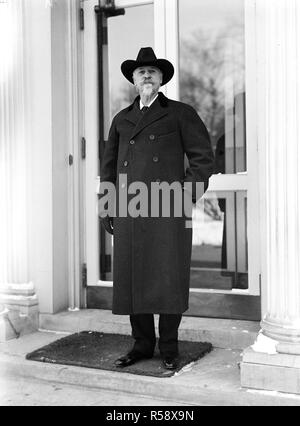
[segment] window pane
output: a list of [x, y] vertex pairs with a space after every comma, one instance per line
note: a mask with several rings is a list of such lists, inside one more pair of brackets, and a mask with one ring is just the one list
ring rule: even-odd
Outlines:
[[141, 47], [152, 47], [154, 50], [154, 7], [151, 5], [145, 5], [127, 8], [124, 16], [115, 17], [108, 20], [108, 45], [109, 67], [110, 97], [110, 106], [111, 118], [118, 112], [130, 104], [137, 95], [134, 86], [127, 81], [121, 72], [120, 67], [122, 62], [128, 59], [136, 59], [138, 52]]
[[207, 288], [223, 290], [230, 290], [233, 288], [248, 289], [247, 250], [247, 238], [246, 233], [247, 225], [246, 220], [247, 214], [246, 191], [228, 192], [206, 193], [203, 199], [193, 210], [193, 241], [191, 267], [191, 288]]
[[[115, 17], [108, 19], [108, 74], [106, 77], [109, 84], [109, 115], [107, 118], [107, 135], [112, 118], [122, 109], [130, 105], [137, 95], [135, 87], [125, 79], [120, 68], [123, 61], [130, 59], [136, 59], [138, 53], [141, 47], [154, 47], [154, 8], [152, 4], [132, 7], [126, 7], [124, 16]], [[113, 237], [105, 232], [104, 237], [102, 232], [102, 241], [100, 236], [100, 245], [102, 254], [111, 255], [111, 259], [110, 272], [103, 273], [101, 279], [109, 281], [113, 279]]]
[[215, 173], [234, 173], [246, 171], [245, 105], [245, 82], [244, 71], [245, 67], [244, 36], [244, 0], [179, 0], [180, 10], [180, 97], [182, 101], [191, 105], [196, 109], [208, 128], [216, 155], [216, 162]]

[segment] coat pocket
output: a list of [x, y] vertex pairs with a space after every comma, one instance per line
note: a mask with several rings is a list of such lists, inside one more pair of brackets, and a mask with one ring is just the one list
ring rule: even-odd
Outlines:
[[177, 133], [176, 129], [175, 131], [170, 132], [162, 135], [158, 135], [157, 138], [158, 141], [162, 140], [160, 139], [168, 138], [172, 138], [173, 135], [174, 137]]

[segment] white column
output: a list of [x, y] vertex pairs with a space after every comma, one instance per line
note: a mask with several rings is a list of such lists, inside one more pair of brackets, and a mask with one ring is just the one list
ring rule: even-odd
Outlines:
[[23, 2], [14, 0], [9, 2], [0, 4], [0, 98], [1, 102], [0, 117], [0, 129], [1, 133], [0, 142], [0, 193], [1, 197], [0, 220], [0, 283], [23, 283], [28, 282], [27, 237], [27, 165], [25, 123], [25, 106], [24, 102], [23, 65], [22, 12]]
[[28, 139], [26, 110], [26, 97], [23, 20], [23, 12], [24, 2], [20, 0], [12, 0], [0, 3], [0, 303], [2, 307], [1, 312], [5, 308], [5, 317], [0, 315], [0, 338], [13, 335], [15, 330], [11, 330], [7, 323], [13, 321], [20, 332], [24, 330], [24, 326], [20, 327], [18, 320], [20, 312], [26, 317], [29, 313], [29, 309], [37, 306], [37, 301], [29, 274], [28, 213], [30, 195], [29, 190], [28, 159]]
[[[80, 303], [80, 290], [81, 250], [79, 238], [80, 222], [79, 212], [80, 202], [80, 138], [83, 134], [80, 107], [82, 100], [79, 84], [81, 68], [78, 51], [81, 34], [78, 29], [78, 16], [79, 0], [8, 0], [0, 3], [0, 204], [0, 313], [4, 309], [23, 314], [16, 321], [32, 314], [37, 319], [37, 304], [36, 291], [39, 298], [39, 308], [42, 313], [53, 313], [69, 308], [77, 308]], [[5, 320], [0, 315], [0, 340]], [[22, 332], [24, 324], [15, 324], [17, 330]], [[69, 154], [73, 155], [73, 167], [69, 166]]]
[[300, 83], [299, 79], [300, 65], [300, 4], [298, 0], [256, 0], [257, 57], [256, 66], [257, 71], [258, 93], [258, 144], [260, 163], [259, 187], [260, 197], [262, 273], [261, 277], [263, 318], [261, 324], [262, 328], [254, 345], [244, 351], [241, 366], [241, 384], [245, 387], [300, 394], [300, 205], [300, 174], [299, 170], [300, 158]]
[[264, 0], [267, 12], [265, 16], [266, 54], [265, 72], [266, 126], [266, 162], [265, 166], [266, 200], [265, 222], [266, 226], [266, 251], [265, 256], [266, 274], [264, 278], [267, 289], [267, 311], [262, 323], [262, 330], [265, 335], [281, 342], [288, 342], [290, 347], [280, 344], [276, 347], [278, 351], [300, 353], [300, 174], [299, 170], [300, 158], [300, 85], [299, 75], [300, 71], [300, 5], [298, 0], [275, 0], [271, 2]]

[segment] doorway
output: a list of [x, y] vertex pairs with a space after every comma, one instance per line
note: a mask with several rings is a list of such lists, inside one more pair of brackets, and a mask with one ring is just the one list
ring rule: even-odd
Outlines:
[[[210, 180], [209, 189], [203, 198], [201, 208], [195, 208], [193, 214], [193, 242], [191, 272], [190, 308], [186, 315], [209, 317], [254, 320], [260, 320], [260, 269], [258, 247], [258, 234], [257, 181], [257, 162], [255, 144], [255, 132], [249, 111], [253, 101], [251, 87], [253, 83], [247, 76], [247, 70], [253, 60], [253, 51], [246, 36], [252, 23], [254, 1], [226, 0], [226, 7], [219, 2], [202, 0], [102, 1], [100, 5], [112, 7], [112, 14], [101, 14], [101, 32], [99, 32], [99, 17], [94, 9], [99, 5], [95, 0], [85, 0], [83, 6], [85, 17], [84, 41], [86, 162], [85, 175], [85, 229], [87, 277], [87, 308], [111, 309], [113, 281], [113, 238], [101, 229], [96, 211], [101, 155], [113, 116], [120, 110], [130, 104], [136, 95], [134, 88], [124, 79], [119, 66], [126, 59], [135, 58], [140, 47], [152, 46], [159, 57], [167, 57], [175, 66], [175, 77], [164, 90], [167, 96], [190, 104], [196, 109], [208, 128], [216, 158], [215, 173]], [[225, 31], [224, 22], [230, 30]], [[99, 75], [99, 57], [101, 61]]]

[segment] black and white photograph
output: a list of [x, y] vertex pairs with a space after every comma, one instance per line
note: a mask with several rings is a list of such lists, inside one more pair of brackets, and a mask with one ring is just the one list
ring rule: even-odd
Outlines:
[[300, 406], [300, 0], [0, 0], [0, 407], [35, 406], [101, 407], [99, 418], [103, 424], [199, 423], [204, 419], [201, 407], [228, 406]]

